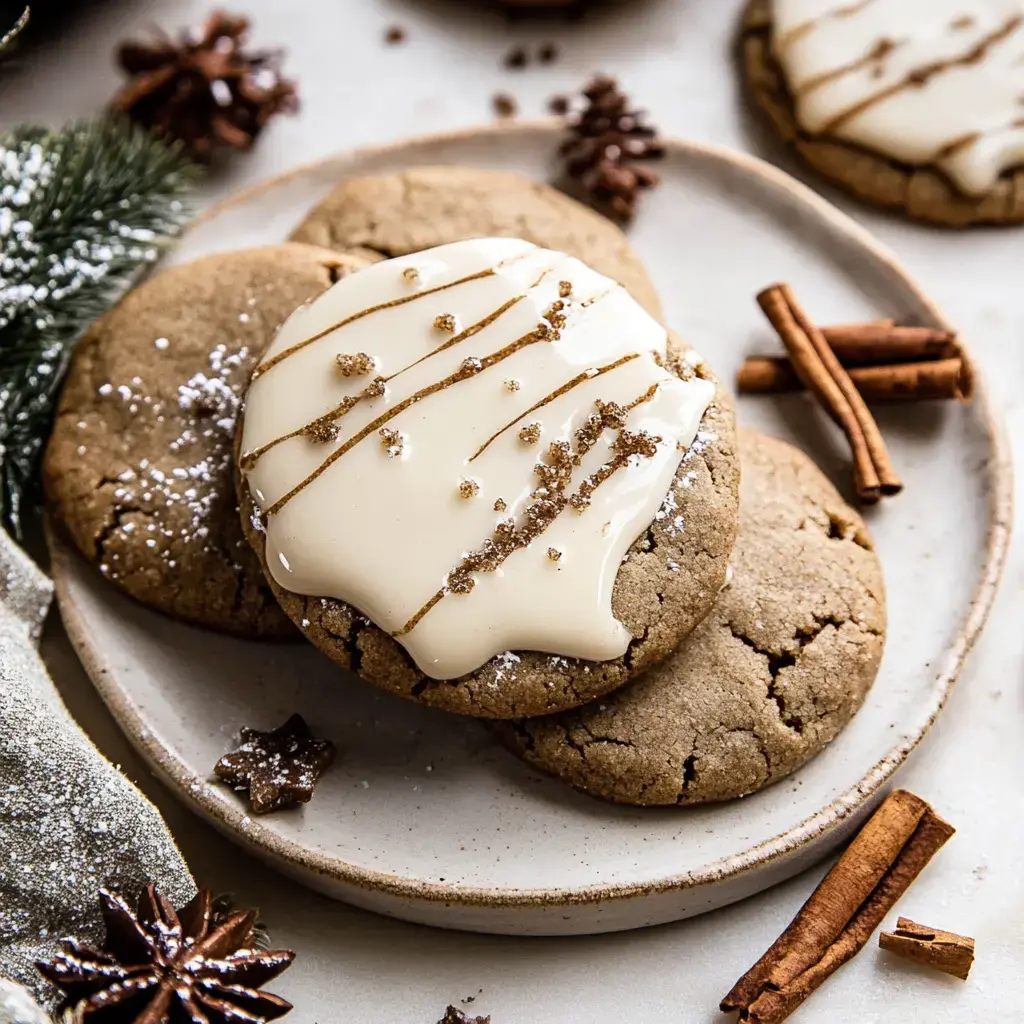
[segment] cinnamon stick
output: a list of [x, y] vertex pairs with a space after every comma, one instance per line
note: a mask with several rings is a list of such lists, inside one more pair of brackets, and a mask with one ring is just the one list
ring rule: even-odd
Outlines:
[[963, 980], [967, 979], [974, 960], [975, 939], [918, 924], [909, 919], [900, 917], [895, 932], [882, 932], [879, 937], [879, 944], [881, 948], [922, 964], [939, 970]]
[[[973, 396], [973, 379], [967, 363], [959, 357], [927, 362], [912, 362], [883, 365], [851, 367], [847, 372], [865, 402], [870, 404], [903, 401], [948, 400], [969, 401]], [[748, 357], [737, 375], [737, 388], [742, 394], [775, 394], [799, 391], [804, 387], [790, 360], [784, 357]]]
[[894, 495], [902, 489], [902, 484], [895, 472], [879, 429], [865, 403], [820, 330], [810, 320], [798, 304], [787, 284], [776, 284], [761, 292], [756, 299], [781, 338], [796, 372], [806, 387], [816, 395], [827, 413], [845, 432], [849, 440], [853, 457], [854, 485], [858, 498], [864, 503], [877, 501], [882, 495]]
[[860, 951], [888, 912], [954, 830], [933, 812], [929, 805], [914, 794], [900, 790], [891, 794], [866, 824], [777, 941], [737, 983], [719, 1005], [723, 1011], [740, 1010], [740, 1020], [756, 1024], [780, 1024], [839, 967]]
[[911, 327], [895, 326], [891, 320], [823, 327], [822, 331], [832, 350], [844, 366], [862, 366], [956, 358], [962, 355], [953, 332], [926, 327]]

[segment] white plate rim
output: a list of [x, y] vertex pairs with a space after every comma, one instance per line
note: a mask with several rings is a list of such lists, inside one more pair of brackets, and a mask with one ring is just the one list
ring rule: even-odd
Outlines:
[[[80, 661], [121, 729], [177, 796], [235, 839], [263, 857], [361, 889], [384, 892], [401, 899], [479, 907], [554, 907], [607, 902], [695, 888], [742, 875], [792, 855], [812, 840], [834, 829], [873, 799], [919, 744], [942, 709], [970, 651], [984, 627], [1006, 563], [1010, 539], [1013, 508], [1012, 460], [1004, 429], [979, 376], [974, 401], [989, 441], [986, 481], [989, 497], [985, 555], [970, 608], [934, 679], [914, 728], [845, 792], [792, 828], [697, 871], [650, 881], [583, 886], [574, 888], [494, 889], [414, 880], [350, 864], [279, 836], [259, 822], [192, 787], [193, 775], [171, 750], [161, 745], [125, 694], [117, 686], [106, 655], [91, 643], [89, 632], [71, 594], [69, 564], [76, 555], [47, 528], [55, 591], [65, 629]], [[782, 192], [868, 254], [914, 296], [937, 328], [953, 329], [936, 304], [916, 282], [894, 253], [863, 227], [804, 184], [758, 157], [714, 144], [665, 137], [667, 151], [717, 161], [753, 177]], [[409, 149], [448, 144], [482, 136], [558, 131], [558, 119], [497, 123], [404, 138], [390, 143], [358, 147], [312, 161], [248, 186], [207, 208], [185, 229], [189, 231], [257, 195], [324, 165], [337, 164], [342, 179], [345, 166]]]

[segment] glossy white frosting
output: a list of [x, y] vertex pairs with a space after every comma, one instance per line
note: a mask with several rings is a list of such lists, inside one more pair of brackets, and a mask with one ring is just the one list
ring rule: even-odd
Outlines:
[[[604, 661], [624, 654], [631, 637], [611, 612], [611, 594], [621, 559], [657, 513], [714, 392], [711, 384], [694, 376], [684, 381], [663, 367], [667, 333], [619, 285], [567, 256], [512, 239], [478, 239], [379, 263], [346, 278], [286, 320], [256, 371], [246, 402], [240, 462], [263, 516], [269, 570], [280, 585], [299, 594], [338, 598], [352, 605], [401, 641], [424, 674], [454, 679], [510, 648]], [[453, 592], [449, 575], [469, 552], [479, 550], [503, 519], [522, 525], [540, 482], [534, 470], [552, 442], [569, 440], [594, 412], [595, 401], [630, 404], [625, 429], [657, 441], [650, 455], [632, 455], [593, 491], [589, 508], [564, 507], [530, 544], [512, 552], [494, 571], [473, 572], [470, 593]], [[574, 469], [565, 496], [577, 492], [582, 480], [616, 458], [616, 429], [606, 429]], [[375, 377], [385, 378], [383, 395], [368, 393], [338, 418], [336, 439], [295, 432], [364, 391]], [[373, 358], [370, 373], [340, 373], [338, 356]], [[539, 423], [536, 444], [519, 432]], [[348, 358], [346, 369], [365, 368], [365, 359]]]
[[1024, 162], [1024, 2], [1020, 0], [774, 0], [773, 50], [795, 99], [798, 123], [809, 132], [847, 140], [909, 165], [937, 165], [967, 195], [981, 195], [991, 190], [1003, 172]]

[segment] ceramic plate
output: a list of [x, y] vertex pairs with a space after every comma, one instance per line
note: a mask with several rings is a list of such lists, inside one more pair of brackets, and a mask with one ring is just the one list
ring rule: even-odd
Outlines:
[[[884, 562], [890, 602], [889, 643], [880, 675], [857, 719], [821, 756], [791, 778], [744, 800], [696, 809], [646, 810], [609, 806], [535, 773], [495, 746], [479, 723], [420, 708], [361, 683], [303, 644], [276, 646], [242, 642], [174, 622], [125, 599], [82, 560], [57, 544], [53, 566], [64, 622], [82, 660], [126, 734], [180, 798], [237, 840], [304, 882], [332, 896], [391, 915], [453, 928], [523, 934], [583, 933], [633, 928], [695, 915], [767, 888], [821, 858], [853, 830], [932, 723], [989, 609], [1007, 547], [1010, 485], [1007, 457], [982, 392], [972, 406], [905, 407], [885, 412], [882, 424], [907, 490], [868, 516]], [[631, 235], [662, 293], [670, 321], [730, 380], [745, 353], [773, 344], [752, 296], [766, 284], [787, 279], [820, 323], [863, 320], [883, 315], [942, 325], [941, 316], [891, 255], [855, 224], [794, 180], [753, 158], [705, 146], [673, 143], [662, 167], [663, 186], [648, 196]], [[174, 252], [176, 263], [213, 251], [279, 241], [344, 176], [389, 172], [415, 164], [446, 163], [505, 168], [546, 180], [557, 137], [552, 125], [514, 125], [424, 139], [338, 156], [245, 191], [207, 214]], [[243, 724], [272, 728], [295, 710], [342, 751], [307, 808], [256, 819], [233, 792], [211, 781], [211, 768]], [[847, 477], [841, 437], [807, 401], [741, 400], [740, 420], [803, 445], [841, 484]]]

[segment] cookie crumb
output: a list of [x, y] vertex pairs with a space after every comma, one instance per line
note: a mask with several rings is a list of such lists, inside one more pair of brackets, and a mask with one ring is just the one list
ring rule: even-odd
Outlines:
[[399, 432], [388, 428], [381, 428], [379, 432], [382, 446], [387, 454], [388, 458], [395, 458], [401, 455], [404, 447], [404, 439]]
[[562, 552], [558, 549], [554, 547], [549, 547], [547, 550], [547, 557], [554, 562], [559, 562], [562, 557]]
[[518, 110], [518, 106], [514, 97], [506, 93], [497, 93], [492, 98], [492, 104], [495, 114], [500, 118], [510, 118], [515, 116]]
[[529, 58], [526, 49], [521, 46], [517, 46], [507, 53], [504, 58], [503, 63], [506, 68], [518, 70], [526, 67]]
[[532, 445], [537, 443], [540, 439], [542, 426], [539, 422], [534, 422], [521, 428], [518, 435], [521, 442]]
[[559, 294], [560, 298], [568, 298], [572, 293], [573, 287], [572, 282], [565, 280], [559, 281]]
[[432, 323], [435, 329], [454, 334], [457, 328], [456, 319], [453, 314], [448, 313], [437, 316]]
[[365, 387], [362, 393], [364, 397], [371, 398], [382, 397], [386, 391], [386, 380], [382, 377], [377, 377]]
[[420, 279], [420, 273], [418, 269], [414, 267], [406, 267], [402, 272], [403, 277], [407, 282], [414, 283], [418, 282]]
[[385, 42], [389, 45], [396, 45], [405, 41], [407, 36], [404, 28], [398, 25], [389, 25], [385, 31], [384, 38]]
[[373, 358], [365, 353], [361, 352], [353, 354], [338, 353], [335, 358], [338, 369], [342, 376], [346, 377], [367, 375], [374, 368], [375, 362]]
[[521, 382], [516, 379], [510, 379], [505, 381], [504, 386], [510, 392], [518, 392], [521, 388]]
[[467, 500], [472, 498], [478, 495], [480, 490], [480, 485], [476, 480], [470, 479], [464, 479], [460, 482], [458, 490], [461, 498]]
[[493, 507], [494, 511], [498, 512], [502, 512], [507, 509], [507, 505], [505, 501], [500, 497], [495, 500]]

